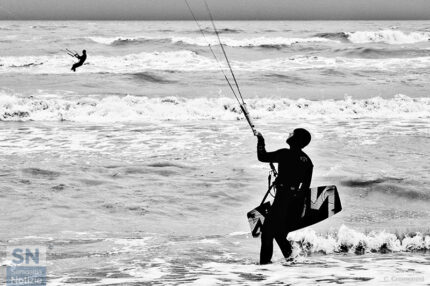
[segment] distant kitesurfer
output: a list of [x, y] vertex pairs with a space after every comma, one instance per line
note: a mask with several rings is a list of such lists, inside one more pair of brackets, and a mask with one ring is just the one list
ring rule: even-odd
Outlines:
[[298, 128], [293, 131], [285, 142], [291, 147], [271, 152], [266, 152], [264, 139], [261, 133], [257, 132], [258, 143], [257, 144], [257, 150], [258, 160], [262, 162], [267, 162], [278, 163], [278, 176], [275, 183], [276, 193], [273, 203], [262, 227], [261, 236], [260, 264], [266, 264], [271, 262], [273, 251], [273, 239], [275, 239], [281, 250], [285, 258], [288, 259], [292, 252], [292, 247], [287, 238], [290, 226], [297, 224], [303, 212], [304, 200], [304, 191], [310, 187], [312, 177], [313, 165], [309, 157], [301, 150], [311, 142], [311, 134], [306, 129]]
[[75, 72], [77, 68], [83, 65], [86, 60], [87, 57], [86, 50], [84, 50], [83, 49], [81, 57], [78, 53], [77, 53], [73, 55], [75, 57], [79, 59], [79, 62], [78, 62], [74, 64], [73, 65], [71, 69], [71, 70]]

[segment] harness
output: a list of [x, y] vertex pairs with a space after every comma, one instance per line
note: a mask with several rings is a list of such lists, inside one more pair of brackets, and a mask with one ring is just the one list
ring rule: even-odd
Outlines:
[[[278, 173], [273, 163], [274, 162], [270, 162], [270, 166], [271, 170], [269, 171], [268, 182], [268, 189], [260, 205], [262, 205], [265, 201], [267, 197], [270, 194], [273, 198], [275, 195], [271, 193], [271, 190], [274, 189], [276, 193], [277, 179]], [[274, 177], [273, 184], [272, 181], [272, 175]]]
[[[278, 182], [278, 172], [275, 167], [273, 163], [274, 162], [269, 162], [271, 170], [269, 171], [268, 180], [268, 189], [260, 205], [262, 205], [265, 201], [269, 194], [273, 197], [275, 197], [277, 191], [282, 192], [286, 192], [293, 197], [295, 197], [299, 194], [301, 189], [300, 190], [301, 184], [298, 188], [293, 186], [286, 185]], [[274, 190], [275, 194], [272, 194], [271, 190]], [[272, 177], [274, 178], [272, 183]]]

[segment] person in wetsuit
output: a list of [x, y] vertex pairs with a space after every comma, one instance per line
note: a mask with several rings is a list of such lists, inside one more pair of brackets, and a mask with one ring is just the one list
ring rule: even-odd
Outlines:
[[71, 70], [75, 72], [77, 68], [83, 65], [86, 60], [87, 57], [86, 50], [83, 50], [82, 52], [82, 56], [78, 55], [80, 54], [75, 54], [74, 56], [79, 59], [79, 62], [78, 62], [74, 64], [73, 65], [71, 69]]
[[305, 197], [305, 192], [310, 186], [312, 177], [313, 165], [311, 159], [301, 150], [311, 142], [311, 134], [306, 129], [298, 128], [293, 131], [285, 142], [291, 147], [271, 152], [267, 152], [265, 148], [265, 142], [261, 133], [257, 132], [258, 143], [257, 144], [257, 152], [258, 160], [262, 162], [274, 163], [278, 163], [278, 176], [276, 180], [276, 194], [272, 205], [262, 227], [261, 240], [260, 264], [266, 264], [271, 262], [273, 251], [273, 239], [275, 239], [286, 259], [292, 254], [292, 246], [286, 238], [291, 227], [297, 224], [302, 215]]

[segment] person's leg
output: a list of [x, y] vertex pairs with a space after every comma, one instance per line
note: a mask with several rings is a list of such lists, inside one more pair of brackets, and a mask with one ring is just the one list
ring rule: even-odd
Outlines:
[[273, 254], [273, 241], [274, 237], [272, 223], [272, 219], [268, 216], [266, 219], [265, 223], [263, 225], [261, 235], [261, 241], [260, 260], [260, 264], [266, 264], [271, 263], [271, 259]]
[[275, 239], [283, 255], [286, 259], [291, 255], [292, 251], [292, 247], [290, 243], [287, 239], [287, 234], [277, 234], [275, 237]]
[[290, 243], [287, 239], [287, 236], [289, 232], [291, 225], [296, 223], [295, 215], [297, 217], [297, 202], [294, 197], [290, 193], [286, 193], [283, 197], [283, 208], [279, 215], [279, 228], [278, 226], [279, 231], [275, 233], [274, 237], [284, 257], [287, 258], [291, 255], [292, 251], [292, 247]]
[[261, 241], [260, 260], [260, 264], [266, 264], [271, 263], [271, 259], [273, 254], [273, 236], [269, 233], [263, 231], [261, 235]]
[[75, 73], [76, 69], [77, 68], [79, 67], [82, 66], [82, 63], [78, 62], [79, 63], [75, 63], [72, 67], [72, 69]]

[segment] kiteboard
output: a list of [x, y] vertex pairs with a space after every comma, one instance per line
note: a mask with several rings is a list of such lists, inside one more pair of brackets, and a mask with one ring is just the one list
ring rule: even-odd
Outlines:
[[[299, 229], [315, 224], [328, 218], [341, 211], [342, 209], [340, 198], [336, 186], [332, 185], [330, 186], [322, 186], [305, 190], [300, 190], [306, 193], [305, 194], [303, 202], [304, 206], [301, 216], [297, 223], [289, 227], [289, 231], [293, 231]], [[251, 231], [253, 237], [259, 237], [264, 221], [270, 210], [271, 204], [268, 200], [246, 214], [250, 225]]]

